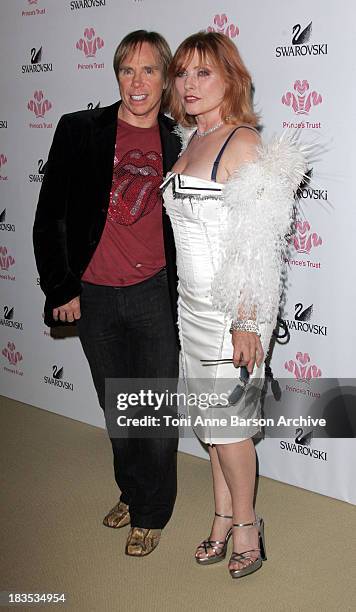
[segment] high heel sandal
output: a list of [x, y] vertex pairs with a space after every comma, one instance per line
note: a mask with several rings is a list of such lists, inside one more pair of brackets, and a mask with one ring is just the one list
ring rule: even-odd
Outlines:
[[246, 560], [250, 560], [256, 555], [250, 554], [253, 553], [258, 552], [258, 557], [247, 565], [242, 567], [241, 569], [230, 569], [229, 571], [232, 578], [239, 578], [250, 574], [261, 568], [263, 561], [267, 560], [264, 533], [264, 522], [262, 518], [257, 518], [254, 522], [238, 524], [233, 524], [233, 527], [258, 527], [259, 548], [247, 550], [240, 553], [233, 551], [229, 562], [237, 562], [241, 564]]
[[[232, 534], [232, 527], [230, 527], [223, 541], [212, 540], [209, 538], [203, 541], [198, 547], [195, 555], [195, 559], [198, 564], [202, 565], [206, 565], [216, 563], [222, 561], [226, 555], [228, 542]], [[227, 515], [223, 515], [215, 512], [215, 516], [225, 518], [232, 519], [232, 516]], [[205, 551], [206, 557], [201, 557], [197, 556], [198, 551], [202, 549]], [[209, 556], [208, 552], [209, 548], [213, 550], [214, 554]]]

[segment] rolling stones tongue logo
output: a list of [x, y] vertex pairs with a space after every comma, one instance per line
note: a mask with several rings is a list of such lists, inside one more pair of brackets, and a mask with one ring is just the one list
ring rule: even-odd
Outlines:
[[157, 202], [157, 194], [162, 176], [161, 158], [157, 153], [152, 151], [144, 154], [141, 150], [136, 149], [128, 152], [114, 169], [113, 182], [113, 186], [108, 213], [109, 220], [122, 225], [132, 225], [141, 217], [150, 213], [153, 209]]

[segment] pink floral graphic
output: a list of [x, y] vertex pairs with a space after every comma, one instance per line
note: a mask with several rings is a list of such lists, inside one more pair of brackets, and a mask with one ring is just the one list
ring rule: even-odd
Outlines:
[[50, 101], [44, 98], [43, 90], [39, 90], [34, 92], [34, 99], [28, 102], [27, 108], [35, 114], [36, 118], [43, 118], [46, 112], [52, 108], [52, 105]]
[[11, 365], [15, 365], [19, 362], [22, 361], [23, 357], [21, 353], [18, 351], [16, 351], [16, 347], [14, 343], [10, 342], [8, 342], [7, 347], [5, 347], [2, 351], [2, 355], [7, 358], [9, 362]]
[[7, 158], [4, 154], [0, 154], [0, 170], [1, 168], [1, 167], [5, 165], [7, 162]]
[[304, 253], [309, 254], [312, 249], [322, 245], [322, 238], [318, 234], [314, 232], [310, 232], [310, 224], [306, 221], [297, 221], [295, 231], [292, 240], [295, 248], [298, 253]]
[[0, 246], [0, 269], [3, 270], [8, 270], [10, 266], [11, 266], [15, 263], [15, 259], [10, 255], [7, 254], [7, 248], [3, 246]]
[[95, 36], [95, 31], [93, 27], [84, 29], [84, 38], [81, 38], [76, 44], [76, 48], [84, 53], [87, 58], [96, 56], [96, 52], [104, 46], [104, 40], [98, 36]]
[[305, 115], [309, 114], [311, 107], [322, 103], [322, 96], [315, 91], [308, 92], [310, 86], [307, 80], [299, 81], [301, 80], [296, 80], [293, 87], [296, 94], [289, 91], [282, 96], [282, 103], [287, 106], [291, 106], [294, 112], [298, 115], [304, 114]]
[[207, 32], [218, 32], [224, 34], [231, 38], [236, 38], [239, 34], [239, 29], [237, 25], [232, 24], [228, 24], [228, 19], [226, 14], [217, 14], [214, 18], [214, 25], [207, 28]]
[[304, 353], [298, 352], [296, 355], [296, 361], [292, 360], [287, 361], [284, 366], [287, 371], [293, 374], [295, 379], [300, 380], [306, 380], [310, 381], [312, 379], [321, 377], [322, 373], [319, 367], [315, 365], [310, 364], [311, 359], [308, 353]]

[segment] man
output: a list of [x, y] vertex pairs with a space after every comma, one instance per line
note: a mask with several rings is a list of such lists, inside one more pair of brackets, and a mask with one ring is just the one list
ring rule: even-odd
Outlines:
[[[45, 321], [48, 326], [76, 321], [80, 339], [89, 364], [101, 407], [105, 408], [105, 378], [176, 378], [178, 374], [178, 349], [175, 325], [176, 317], [177, 284], [173, 235], [169, 220], [163, 208], [158, 187], [164, 174], [174, 165], [180, 150], [180, 140], [174, 132], [174, 123], [160, 112], [165, 106], [165, 78], [171, 55], [167, 42], [158, 33], [139, 30], [125, 36], [114, 54], [114, 66], [122, 101], [105, 108], [72, 113], [61, 117], [54, 137], [40, 194], [34, 227], [35, 254], [43, 291], [46, 295]], [[171, 517], [176, 495], [176, 461], [177, 438], [139, 439], [112, 437], [115, 476], [121, 495], [119, 502], [104, 518], [104, 525], [117, 529], [132, 522], [126, 546], [126, 555], [145, 556], [157, 547], [162, 529]]]

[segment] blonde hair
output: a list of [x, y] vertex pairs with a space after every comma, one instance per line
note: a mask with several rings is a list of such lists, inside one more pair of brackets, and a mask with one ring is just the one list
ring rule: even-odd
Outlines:
[[254, 112], [252, 102], [252, 79], [235, 45], [225, 34], [201, 31], [186, 38], [179, 46], [174, 55], [168, 71], [168, 84], [169, 110], [175, 120], [184, 126], [195, 125], [195, 120], [193, 116], [187, 114], [179, 97], [175, 85], [175, 79], [178, 73], [186, 68], [195, 52], [197, 50], [201, 63], [206, 62], [208, 58], [211, 63], [217, 67], [223, 78], [226, 86], [224, 98], [221, 108], [221, 116], [224, 121], [232, 124], [240, 122], [247, 123], [255, 127], [258, 123], [258, 115]]

